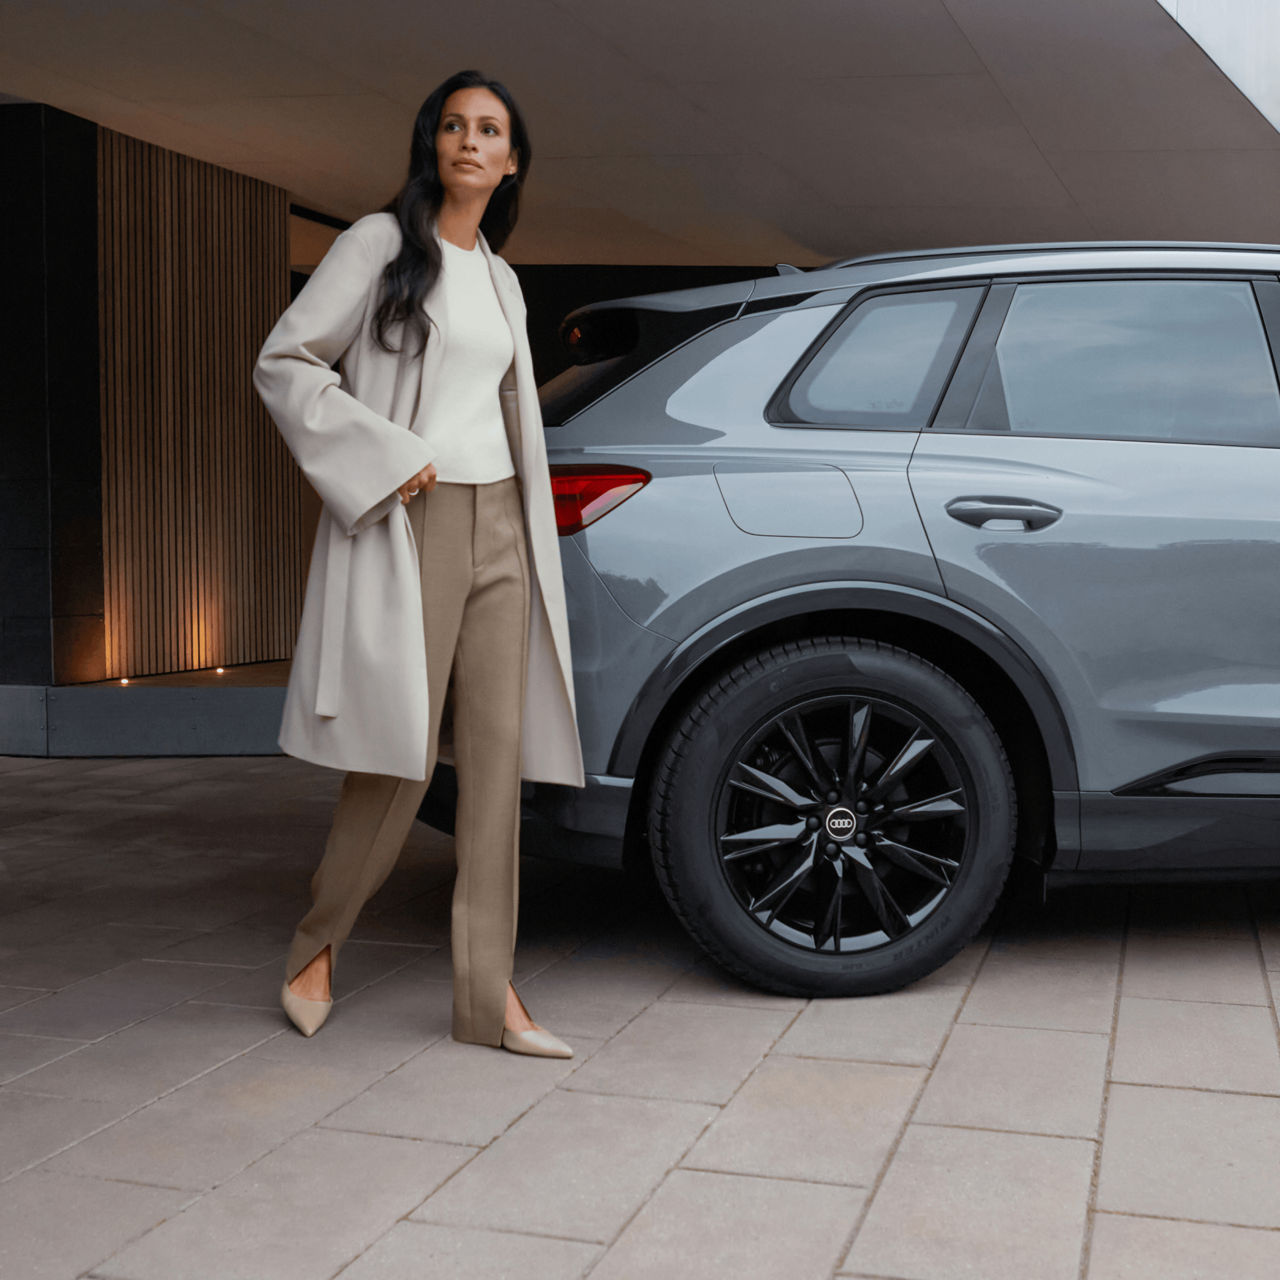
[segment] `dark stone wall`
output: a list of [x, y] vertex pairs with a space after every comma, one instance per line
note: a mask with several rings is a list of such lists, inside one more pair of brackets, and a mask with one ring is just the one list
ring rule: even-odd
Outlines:
[[6, 358], [0, 365], [0, 674], [0, 684], [47, 684], [103, 677], [103, 593], [101, 527], [97, 232], [97, 128], [94, 124], [41, 105], [0, 105], [0, 160], [6, 180], [0, 184], [0, 230], [7, 248], [5, 306], [0, 309], [0, 342]]

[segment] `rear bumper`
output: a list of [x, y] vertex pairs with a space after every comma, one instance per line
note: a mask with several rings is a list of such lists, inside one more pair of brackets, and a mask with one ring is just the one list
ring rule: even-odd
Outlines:
[[521, 853], [621, 869], [623, 865], [623, 843], [633, 786], [633, 779], [587, 774], [582, 788], [543, 783], [527, 784], [522, 808]]

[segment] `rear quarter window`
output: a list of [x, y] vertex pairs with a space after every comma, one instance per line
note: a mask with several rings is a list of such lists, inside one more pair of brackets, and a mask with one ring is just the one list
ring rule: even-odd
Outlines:
[[856, 305], [779, 394], [769, 416], [781, 425], [792, 424], [882, 428], [923, 429], [931, 418], [984, 292], [983, 285], [877, 294]]

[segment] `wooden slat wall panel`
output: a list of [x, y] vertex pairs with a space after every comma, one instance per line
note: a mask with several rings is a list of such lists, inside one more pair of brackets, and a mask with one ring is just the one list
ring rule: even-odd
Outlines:
[[300, 612], [309, 547], [301, 476], [251, 386], [251, 371], [260, 344], [289, 300], [287, 197], [280, 189], [104, 129], [99, 131], [99, 242], [106, 666], [110, 678], [289, 658]]

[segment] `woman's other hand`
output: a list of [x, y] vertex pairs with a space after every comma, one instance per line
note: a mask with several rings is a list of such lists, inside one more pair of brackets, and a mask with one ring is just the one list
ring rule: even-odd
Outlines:
[[433, 463], [429, 465], [397, 489], [402, 504], [406, 504], [421, 490], [429, 492], [434, 488], [437, 482], [437, 472]]

